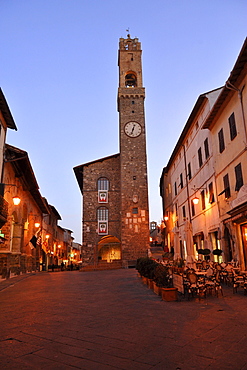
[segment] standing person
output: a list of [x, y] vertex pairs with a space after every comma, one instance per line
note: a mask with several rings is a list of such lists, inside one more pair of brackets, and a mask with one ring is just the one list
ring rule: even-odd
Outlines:
[[64, 264], [62, 260], [61, 267], [61, 271], [65, 270], [64, 269]]

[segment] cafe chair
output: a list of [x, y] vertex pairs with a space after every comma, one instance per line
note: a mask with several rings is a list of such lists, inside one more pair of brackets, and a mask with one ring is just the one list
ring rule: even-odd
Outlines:
[[205, 278], [198, 278], [198, 277], [195, 272], [189, 272], [187, 275], [188, 284], [187, 288], [188, 292], [188, 298], [190, 298], [190, 296], [198, 295], [199, 297], [200, 298], [202, 294], [206, 297], [206, 293]]
[[246, 296], [247, 292], [247, 281], [245, 276], [236, 273], [235, 270], [232, 270], [233, 278], [233, 293], [237, 293], [238, 288], [240, 288], [240, 287], [244, 289], [244, 293]]

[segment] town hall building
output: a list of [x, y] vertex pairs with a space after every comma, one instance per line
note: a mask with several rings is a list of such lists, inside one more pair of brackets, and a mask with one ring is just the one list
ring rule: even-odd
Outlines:
[[137, 38], [132, 39], [128, 34], [126, 39], [120, 37], [118, 62], [119, 70], [119, 82], [117, 102], [119, 117], [119, 153], [74, 167], [75, 175], [83, 197], [83, 210], [82, 233], [83, 238], [82, 259], [90, 265], [103, 261], [110, 263], [117, 261], [122, 265], [127, 267], [133, 265], [138, 258], [147, 256], [149, 245], [149, 215], [146, 145], [145, 114], [144, 106], [145, 92], [142, 80], [142, 55], [141, 44]]

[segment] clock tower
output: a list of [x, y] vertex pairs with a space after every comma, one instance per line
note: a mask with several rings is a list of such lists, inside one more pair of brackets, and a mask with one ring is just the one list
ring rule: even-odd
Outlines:
[[73, 168], [83, 197], [83, 207], [82, 234], [83, 238], [82, 257], [88, 268], [102, 268], [107, 264], [107, 268], [113, 268], [117, 265], [121, 267], [134, 266], [138, 258], [147, 256], [149, 247], [149, 218], [147, 172], [145, 120], [144, 107], [145, 91], [142, 81], [141, 45], [137, 38], [132, 39], [128, 34], [126, 39], [120, 37], [119, 44], [119, 56], [118, 60], [119, 70], [119, 82], [117, 102], [119, 115], [119, 135], [120, 151], [116, 154], [79, 165]]
[[149, 219], [148, 196], [146, 147], [145, 113], [144, 110], [145, 90], [142, 80], [142, 64], [141, 57], [142, 55], [141, 44], [137, 38], [131, 39], [130, 35], [127, 35], [127, 39], [120, 38], [119, 45], [119, 55], [118, 59], [119, 73], [118, 103], [119, 121], [120, 159], [120, 199], [122, 260], [130, 262], [140, 257], [147, 256], [147, 250], [149, 247]]

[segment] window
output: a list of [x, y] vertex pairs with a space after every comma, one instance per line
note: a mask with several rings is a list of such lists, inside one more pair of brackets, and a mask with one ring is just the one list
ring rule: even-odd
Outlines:
[[195, 206], [193, 200], [191, 200], [191, 210], [192, 216], [195, 216]]
[[201, 146], [198, 150], [198, 157], [199, 167], [202, 167], [203, 162], [202, 158], [202, 155]]
[[234, 113], [232, 113], [228, 120], [229, 124], [230, 134], [231, 141], [232, 140], [237, 136], [236, 124], [235, 121], [235, 117]]
[[204, 141], [204, 145], [205, 157], [207, 160], [209, 157], [209, 150], [208, 139], [207, 137]]
[[175, 181], [174, 186], [174, 191], [176, 197], [177, 194], [177, 183]]
[[107, 221], [108, 219], [108, 209], [105, 207], [99, 207], [97, 210], [97, 220], [100, 221]]
[[209, 193], [209, 203], [214, 203], [215, 201], [213, 189], [213, 184], [212, 181], [209, 185], [208, 189]]
[[230, 188], [229, 177], [227, 173], [223, 178], [224, 187], [225, 199], [226, 199], [230, 198], [231, 194], [230, 193]]
[[125, 86], [128, 88], [136, 87], [137, 85], [137, 80], [136, 75], [132, 72], [130, 73], [128, 73], [125, 77]]
[[132, 208], [132, 214], [138, 214], [138, 208]]
[[185, 220], [186, 218], [186, 210], [184, 205], [182, 208], [183, 219]]
[[181, 172], [180, 177], [180, 184], [182, 190], [183, 187], [183, 176]]
[[239, 163], [235, 168], [236, 183], [235, 190], [237, 191], [241, 190], [240, 189], [243, 185], [243, 181], [242, 172], [241, 163]]
[[192, 178], [191, 169], [191, 164], [189, 161], [188, 166], [188, 179], [190, 180]]
[[219, 152], [222, 153], [224, 151], [225, 147], [224, 138], [223, 129], [222, 129], [218, 132], [219, 146]]
[[206, 208], [205, 203], [205, 192], [203, 189], [201, 192], [201, 200], [202, 210], [204, 210]]
[[102, 177], [98, 179], [98, 190], [109, 190], [109, 180], [107, 178], [103, 177]]

